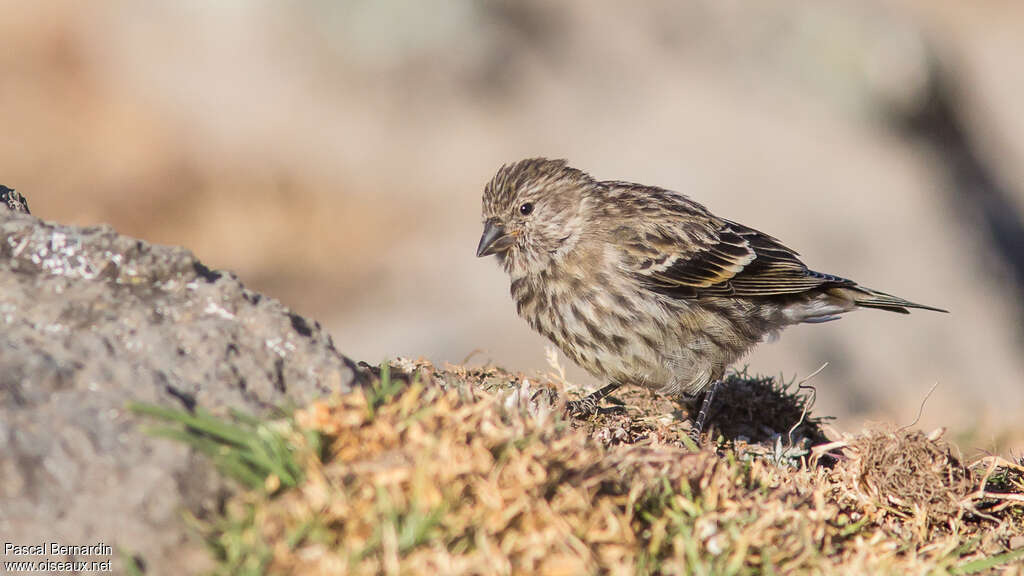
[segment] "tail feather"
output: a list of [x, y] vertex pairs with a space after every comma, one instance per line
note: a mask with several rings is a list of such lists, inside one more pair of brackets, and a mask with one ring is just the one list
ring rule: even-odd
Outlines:
[[852, 295], [854, 304], [859, 307], [880, 309], [905, 314], [909, 313], [908, 308], [912, 308], [928, 310], [939, 312], [948, 313], [948, 310], [916, 303], [888, 294], [859, 286], [848, 288]]

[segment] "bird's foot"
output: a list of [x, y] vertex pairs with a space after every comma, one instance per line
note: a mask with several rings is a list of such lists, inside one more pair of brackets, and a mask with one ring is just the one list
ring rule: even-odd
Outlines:
[[700, 445], [700, 438], [705, 424], [706, 424], [714, 396], [722, 384], [722, 380], [715, 380], [705, 392], [700, 408], [689, 434], [691, 439], [697, 444]]
[[598, 402], [592, 399], [589, 396], [578, 400], [567, 401], [565, 413], [573, 418], [586, 419], [599, 414], [621, 414], [626, 412], [625, 406], [618, 404], [611, 406], [600, 406]]
[[620, 414], [626, 411], [625, 407], [620, 402], [614, 406], [606, 407], [600, 406], [600, 401], [608, 396], [621, 386], [616, 383], [612, 383], [578, 400], [573, 400], [566, 403], [566, 414], [573, 417], [578, 418], [585, 419], [598, 414]]

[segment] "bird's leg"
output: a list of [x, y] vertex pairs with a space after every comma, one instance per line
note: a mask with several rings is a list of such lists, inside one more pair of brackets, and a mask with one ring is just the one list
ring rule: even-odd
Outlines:
[[722, 380], [714, 380], [704, 394], [700, 409], [694, 422], [693, 428], [691, 430], [691, 436], [695, 441], [699, 440], [708, 416], [713, 399], [718, 389], [722, 384]]
[[603, 409], [599, 407], [600, 401], [611, 394], [622, 385], [617, 382], [612, 382], [579, 400], [570, 401], [566, 403], [566, 413], [572, 416], [585, 418], [598, 413], [605, 412], [614, 412], [623, 410], [621, 406], [613, 408]]

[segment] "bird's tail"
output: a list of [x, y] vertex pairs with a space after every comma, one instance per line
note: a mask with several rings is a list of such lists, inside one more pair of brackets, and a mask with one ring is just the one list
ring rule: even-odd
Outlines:
[[908, 308], [924, 309], [939, 312], [948, 313], [948, 310], [916, 303], [885, 293], [859, 286], [845, 288], [848, 297], [852, 297], [855, 306], [859, 307], [880, 309], [905, 314], [909, 313]]

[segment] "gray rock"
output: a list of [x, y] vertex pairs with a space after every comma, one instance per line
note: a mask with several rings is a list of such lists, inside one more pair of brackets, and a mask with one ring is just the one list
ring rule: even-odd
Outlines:
[[[184, 446], [143, 434], [138, 417], [125, 409], [130, 401], [203, 408], [218, 413], [232, 407], [253, 413], [304, 402], [332, 391], [348, 391], [360, 374], [356, 364], [336, 351], [319, 325], [294, 314], [279, 302], [246, 289], [232, 274], [208, 269], [184, 249], [152, 245], [118, 234], [109, 227], [83, 228], [57, 225], [0, 208], [0, 532], [1, 540], [23, 545], [42, 542], [78, 545], [102, 542], [144, 559], [149, 574], [190, 573], [203, 568], [208, 557], [182, 520], [184, 510], [202, 517], [217, 506], [227, 486], [203, 459]], [[114, 557], [114, 570], [124, 571], [122, 558]]]

